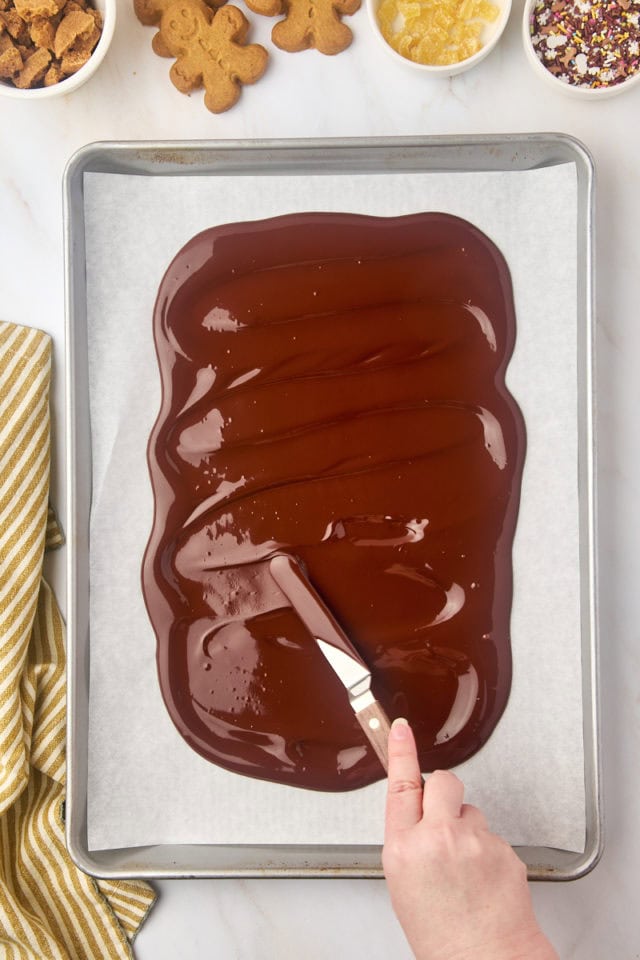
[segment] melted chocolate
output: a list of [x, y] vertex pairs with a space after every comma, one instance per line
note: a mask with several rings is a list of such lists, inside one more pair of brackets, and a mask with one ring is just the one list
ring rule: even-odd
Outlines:
[[147, 451], [156, 510], [143, 568], [144, 596], [157, 637], [159, 678], [167, 708], [181, 735], [204, 757], [230, 770], [283, 783], [324, 790], [352, 789], [379, 779], [384, 773], [352, 713], [344, 689], [269, 572], [269, 557], [286, 551], [301, 561], [310, 580], [373, 673], [373, 692], [391, 717], [405, 715], [414, 727], [424, 771], [458, 764], [485, 744], [506, 705], [511, 679], [509, 627], [512, 592], [511, 548], [517, 515], [525, 438], [523, 419], [503, 380], [516, 330], [509, 271], [498, 249], [470, 223], [441, 213], [392, 218], [310, 213], [215, 228], [198, 235], [179, 252], [161, 283], [153, 322], [164, 399]]

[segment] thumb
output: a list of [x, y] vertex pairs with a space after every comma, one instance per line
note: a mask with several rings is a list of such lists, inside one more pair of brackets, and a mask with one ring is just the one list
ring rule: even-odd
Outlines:
[[385, 824], [385, 836], [388, 840], [394, 833], [415, 825], [422, 819], [423, 785], [413, 733], [406, 720], [397, 718], [392, 725], [389, 737], [389, 750], [388, 783]]

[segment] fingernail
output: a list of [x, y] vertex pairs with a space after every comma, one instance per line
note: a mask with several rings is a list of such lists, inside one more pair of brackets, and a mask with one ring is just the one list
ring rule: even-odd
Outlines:
[[393, 739], [402, 740], [407, 738], [409, 729], [408, 722], [405, 718], [396, 718], [391, 725], [391, 735]]

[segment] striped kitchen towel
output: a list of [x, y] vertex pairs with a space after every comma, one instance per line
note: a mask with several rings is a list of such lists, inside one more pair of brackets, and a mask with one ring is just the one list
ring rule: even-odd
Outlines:
[[49, 391], [52, 341], [46, 333], [0, 321], [0, 954], [8, 960], [106, 960], [132, 957], [131, 942], [155, 899], [154, 891], [143, 881], [98, 881], [81, 872], [70, 860], [64, 840], [65, 725], [65, 662], [64, 625], [52, 592], [42, 577], [43, 550], [63, 543], [55, 517], [48, 506], [50, 438]]

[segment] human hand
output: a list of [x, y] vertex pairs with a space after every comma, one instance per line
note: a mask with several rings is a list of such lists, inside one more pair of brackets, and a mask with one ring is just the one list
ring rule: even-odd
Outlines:
[[413, 734], [406, 721], [395, 720], [389, 739], [389, 764], [383, 864], [393, 907], [417, 960], [559, 960], [556, 953], [536, 923], [527, 883], [526, 868], [506, 841], [491, 833], [481, 811], [463, 802], [464, 785], [452, 772], [435, 771], [423, 787]]

